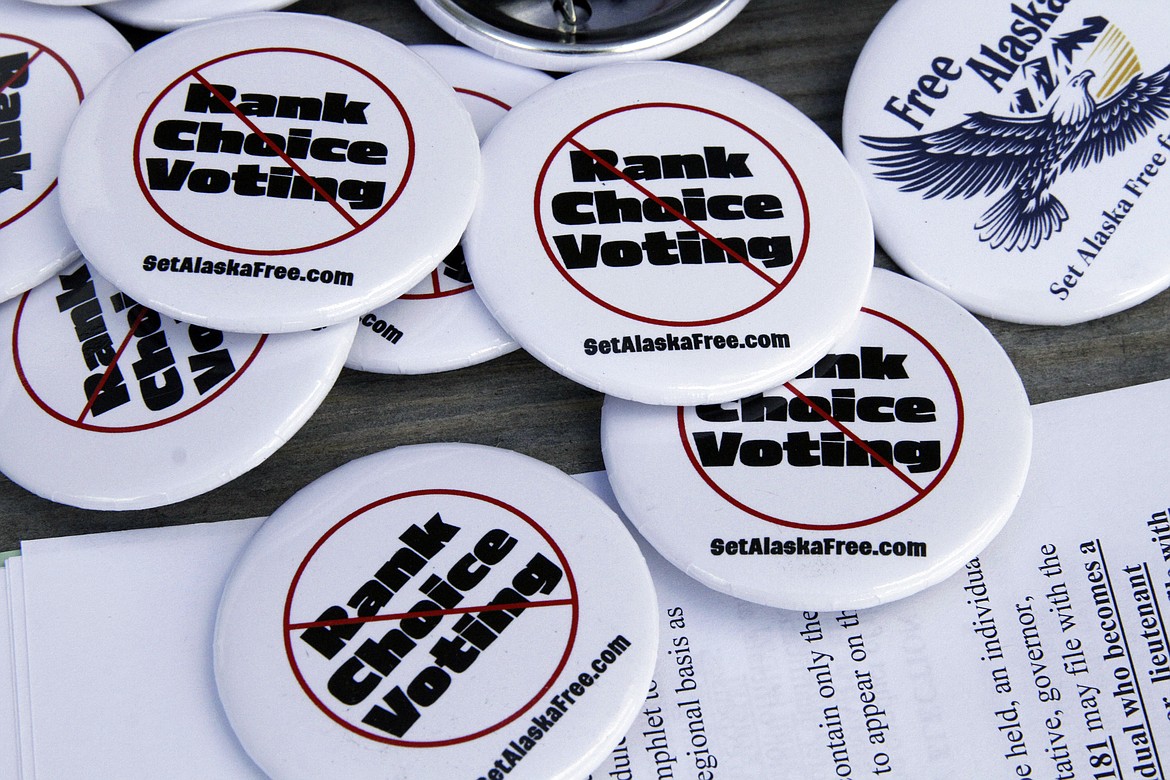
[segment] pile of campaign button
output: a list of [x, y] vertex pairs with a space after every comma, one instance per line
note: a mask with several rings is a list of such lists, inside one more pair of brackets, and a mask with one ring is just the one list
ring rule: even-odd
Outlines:
[[474, 0], [415, 0], [428, 17], [458, 41], [501, 60], [550, 71], [573, 71], [593, 66], [631, 60], [659, 59], [672, 56], [704, 41], [729, 23], [746, 5], [748, 0], [522, 0], [506, 4], [478, 2]]
[[506, 115], [483, 145], [484, 191], [463, 241], [469, 268], [487, 308], [525, 349], [554, 370], [595, 390], [645, 403], [682, 404], [724, 401], [777, 385], [813, 364], [846, 331], [858, 314], [872, 268], [874, 233], [857, 179], [832, 141], [806, 117], [778, 96], [738, 77], [696, 66], [655, 62], [603, 66], [568, 75], [533, 95]]
[[1164, 173], [1170, 154], [1170, 6], [1160, 0], [1024, 3], [965, 3], [958, 0], [899, 0], [875, 30], [855, 66], [845, 103], [843, 133], [845, 153], [858, 170], [870, 200], [879, 242], [903, 269], [979, 314], [1027, 324], [1066, 325], [1101, 317], [1138, 304], [1170, 285], [1170, 220], [1170, 177]]
[[81, 107], [66, 143], [61, 166], [61, 202], [67, 225], [88, 260], [116, 286], [144, 304], [183, 321], [224, 330], [254, 333], [304, 330], [358, 317], [412, 289], [456, 246], [472, 210], [479, 183], [479, 144], [472, 122], [454, 92], [430, 66], [404, 46], [371, 29], [327, 17], [285, 13], [254, 13], [184, 27], [144, 47], [108, 76]]
[[[906, 596], [945, 578], [982, 549], [1006, 521], [1021, 491], [1031, 451], [1031, 414], [1018, 376], [990, 334], [952, 300], [893, 273], [873, 271], [874, 232], [862, 185], [830, 138], [779, 96], [733, 75], [679, 63], [613, 61], [666, 56], [701, 40], [735, 17], [748, 0], [560, 3], [560, 14], [582, 13], [570, 45], [545, 29], [537, 46], [485, 6], [458, 0], [417, 0], [425, 12], [458, 38], [501, 59], [553, 70], [586, 70], [559, 80], [458, 47], [405, 47], [368, 28], [320, 16], [253, 12], [289, 4], [115, 0], [102, 9], [111, 19], [173, 32], [126, 59], [98, 87], [36, 66], [67, 61], [41, 42], [34, 54], [0, 49], [0, 90], [32, 113], [30, 84], [53, 77], [82, 103], [60, 157], [65, 250], [0, 309], [0, 438], [0, 472], [48, 499], [94, 509], [142, 509], [186, 499], [244, 474], [289, 439], [319, 405], [343, 367], [413, 374], [459, 368], [523, 347], [555, 371], [605, 394], [601, 445], [615, 494], [634, 524], [667, 558], [704, 584], [737, 597], [787, 609], [855, 609]], [[245, 750], [271, 778], [508, 777], [559, 780], [584, 777], [624, 738], [649, 689], [659, 646], [656, 594], [636, 543], [605, 503], [555, 468], [509, 451], [471, 445], [404, 446], [354, 461], [302, 489], [266, 521], [236, 563], [223, 591], [214, 638], [215, 679], [225, 714]], [[887, 150], [880, 169], [922, 182], [911, 139], [869, 134], [862, 141]], [[954, 73], [940, 56], [896, 113], [902, 122]], [[30, 142], [7, 155], [8, 175], [48, 176], [18, 155], [56, 158]], [[22, 192], [43, 194], [0, 228], [57, 198], [51, 178]], [[124, 42], [110, 45], [109, 66], [129, 54]], [[1140, 85], [1161, 106], [1154, 82]]]
[[79, 253], [60, 213], [57, 176], [62, 144], [81, 103], [108, 71], [133, 53], [129, 44], [111, 25], [85, 9], [44, 8], [22, 3], [1, 3], [0, 8], [0, 259], [0, 300], [10, 299], [32, 288], [77, 259]]
[[[82, 104], [62, 154], [60, 194], [65, 221], [88, 259], [7, 306], [13, 375], [0, 385], [13, 419], [0, 469], [33, 492], [88, 508], [140, 508], [180, 500], [225, 482], [261, 461], [305, 421], [337, 376], [339, 350], [353, 369], [415, 374], [459, 368], [523, 347], [555, 371], [608, 395], [602, 435], [619, 494], [653, 539], [628, 463], [651, 456], [651, 471], [679, 466], [698, 494], [685, 501], [723, 503], [722, 512], [805, 534], [851, 531], [845, 547], [854, 591], [829, 597], [795, 555], [780, 587], [742, 562], [780, 541], [778, 532], [719, 538], [701, 530], [696, 577], [737, 595], [781, 606], [864, 605], [898, 597], [935, 581], [990, 538], [1014, 504], [1030, 450], [1027, 406], [1014, 371], [969, 315], [884, 272], [871, 290], [874, 234], [864, 191], [842, 153], [814, 123], [776, 95], [733, 75], [666, 61], [605, 64], [559, 79], [452, 45], [407, 48], [370, 29], [326, 17], [284, 13], [244, 13], [183, 27], [124, 60]], [[592, 26], [559, 62], [571, 71], [618, 56], [654, 57], [666, 52], [615, 47], [633, 9], [599, 3], [576, 22]], [[937, 540], [925, 532], [892, 541], [928, 545], [927, 558], [848, 553], [886, 540], [859, 537], [917, 520], [946, 502], [969, 505]], [[960, 80], [941, 55], [902, 104], [893, 98], [883, 113], [904, 122], [935, 114], [926, 98]], [[676, 3], [648, 26], [696, 14], [708, 34], [743, 7], [734, 1]], [[857, 362], [856, 385], [824, 392], [828, 419], [810, 399], [825, 365]], [[774, 407], [802, 425], [831, 427], [765, 436], [736, 428], [757, 411], [769, 421]], [[1011, 433], [996, 441], [980, 415], [985, 396], [1003, 399]], [[55, 468], [41, 468], [24, 454], [46, 440], [68, 452]], [[777, 508], [768, 503], [777, 468], [804, 480]], [[911, 152], [911, 140], [873, 136], [866, 143], [887, 148], [886, 171]], [[111, 10], [174, 10], [171, 0], [118, 0]], [[13, 69], [7, 87], [24, 91], [41, 69]], [[1003, 486], [968, 501], [971, 482], [986, 475]], [[904, 383], [928, 390], [862, 393], [860, 387]], [[646, 448], [665, 437], [683, 450], [662, 458]], [[234, 431], [219, 465], [210, 454], [226, 448], [205, 429]], [[65, 18], [90, 12], [46, 8], [21, 13]], [[764, 485], [710, 473], [720, 468], [764, 479]], [[731, 558], [748, 580], [725, 579], [722, 564]], [[1161, 106], [1157, 81], [1138, 80], [1154, 104]], [[986, 347], [956, 357], [958, 338]], [[846, 355], [841, 344], [881, 331]], [[882, 28], [897, 30], [905, 10], [895, 10]], [[61, 60], [46, 45], [36, 61]], [[237, 11], [282, 5], [256, 0]], [[909, 428], [895, 440], [884, 428]]]
[[[447, 83], [421, 57], [373, 30], [321, 16], [251, 14], [187, 28], [135, 53], [113, 27], [89, 11], [19, 4], [0, 6], [3, 182], [2, 280], [10, 300], [4, 311], [11, 333], [2, 357], [11, 370], [0, 374], [4, 424], [0, 470], [14, 482], [45, 498], [90, 509], [144, 509], [183, 500], [225, 483], [264, 461], [307, 420], [331, 388], [351, 348], [359, 314], [415, 284], [456, 244], [473, 207], [479, 179], [478, 139], [470, 117]], [[133, 292], [110, 275], [144, 281]], [[62, 271], [81, 255], [75, 240], [90, 252], [84, 262]]]
[[[518, 344], [495, 320], [481, 301], [468, 272], [462, 249], [456, 249], [418, 286], [382, 308], [363, 316], [347, 366], [356, 369], [383, 373], [410, 374], [450, 370], [480, 363], [518, 349]], [[411, 47], [413, 51], [432, 65], [453, 87], [471, 115], [480, 139], [485, 138], [502, 116], [514, 105], [554, 80], [546, 74], [493, 59], [474, 50], [458, 46], [432, 45]]]
[[996, 340], [972, 315], [938, 292], [893, 272], [877, 271], [854, 329], [808, 371], [779, 387], [728, 403], [669, 408], [607, 398], [602, 413], [602, 448], [610, 481], [622, 508], [645, 537], [673, 564], [708, 586], [743, 599], [790, 609], [829, 610], [864, 608], [909, 595], [949, 576], [977, 554], [1005, 523], [1021, 493], [1031, 454], [1031, 410], [1019, 376]]
[[589, 490], [555, 468], [510, 451], [474, 445], [437, 444], [400, 447], [353, 461], [300, 490], [262, 525], [229, 574], [215, 626], [214, 665], [218, 692], [229, 720], [246, 752], [274, 779], [325, 776], [356, 778], [510, 777], [552, 780], [584, 777], [621, 740], [646, 697], [658, 648], [657, 603], [646, 562], [616, 514]]
[[144, 307], [117, 290], [82, 261], [24, 295], [0, 305], [0, 363], [11, 368], [0, 372], [0, 472], [29, 491], [54, 501], [91, 509], [143, 509], [176, 502], [220, 486], [262, 462], [299, 429], [323, 400], [341, 370], [357, 326], [353, 321], [316, 331], [266, 336], [232, 334], [179, 322]]

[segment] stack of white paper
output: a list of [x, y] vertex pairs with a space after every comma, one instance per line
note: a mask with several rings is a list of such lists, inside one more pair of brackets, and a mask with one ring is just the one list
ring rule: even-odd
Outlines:
[[[1170, 519], [1163, 447], [1170, 438], [1170, 381], [1036, 406], [1034, 468], [1016, 514], [990, 548], [952, 579], [907, 600], [867, 611], [825, 614], [784, 612], [734, 600], [698, 585], [646, 550], [659, 590], [663, 642], [654, 688], [628, 737], [592, 777], [619, 780], [877, 777], [906, 778], [1163, 778], [1170, 747]], [[7, 568], [8, 621], [0, 622], [0, 777], [247, 778], [260, 776], [231, 734], [215, 697], [210, 642], [220, 584], [259, 521], [242, 521], [29, 542]], [[583, 476], [587, 484], [608, 496], [603, 475]]]
[[[16, 707], [16, 678], [13, 654], [13, 637], [9, 620], [0, 620], [0, 777], [20, 777], [20, 745]], [[6, 580], [0, 577], [0, 604], [7, 608], [8, 600], [8, 592]]]

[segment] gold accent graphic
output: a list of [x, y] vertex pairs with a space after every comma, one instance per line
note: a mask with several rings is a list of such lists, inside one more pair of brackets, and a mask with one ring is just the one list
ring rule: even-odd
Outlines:
[[[1124, 86], [1141, 71], [1141, 63], [1132, 44], [1116, 25], [1110, 24], [1095, 45], [1083, 65], [1099, 73], [1098, 87], [1094, 96], [1097, 101], [1106, 99]], [[1104, 62], [1097, 67], [1093, 67], [1099, 60]]]

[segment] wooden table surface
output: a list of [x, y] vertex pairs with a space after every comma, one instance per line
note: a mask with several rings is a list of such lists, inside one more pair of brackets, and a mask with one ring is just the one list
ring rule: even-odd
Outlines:
[[[120, 529], [229, 519], [269, 514], [301, 486], [352, 459], [402, 444], [448, 441], [472, 442], [508, 448], [533, 456], [571, 473], [602, 469], [598, 432], [602, 396], [559, 376], [520, 351], [480, 366], [430, 376], [386, 376], [346, 370], [313, 418], [282, 448], [260, 466], [217, 490], [171, 506], [132, 512], [86, 511], [47, 502], [0, 477], [0, 550], [15, 549], [21, 540]], [[842, 106], [853, 64], [868, 36], [893, 0], [752, 0], [742, 13], [713, 38], [674, 59], [724, 70], [756, 82], [795, 104], [839, 143]], [[1034, 403], [1170, 377], [1170, 296], [1164, 293], [1134, 309], [1092, 323], [1062, 328], [1027, 326], [984, 320], [1011, 356]], [[453, 42], [408, 0], [303, 0], [288, 10], [330, 14], [371, 27], [408, 44]], [[148, 37], [127, 30], [132, 41], [139, 44]], [[894, 267], [878, 248], [878, 265]]]

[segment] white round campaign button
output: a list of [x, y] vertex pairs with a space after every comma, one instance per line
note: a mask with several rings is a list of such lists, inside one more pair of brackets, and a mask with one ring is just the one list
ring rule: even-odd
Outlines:
[[728, 24], [746, 5], [748, 0], [523, 0], [507, 3], [484, 3], [473, 0], [415, 0], [426, 15], [456, 40], [501, 60], [550, 71], [573, 71], [592, 66], [630, 60], [663, 59], [699, 44]]
[[605, 66], [572, 74], [539, 91], [503, 118], [484, 145], [485, 190], [463, 241], [471, 273], [488, 308], [526, 350], [561, 374], [602, 392], [646, 403], [682, 404], [724, 401], [776, 385], [808, 367], [841, 336], [857, 316], [872, 267], [873, 237], [868, 210], [854, 175], [831, 140], [809, 120], [777, 96], [738, 77], [690, 65], [658, 62]]
[[61, 148], [80, 103], [108, 71], [132, 53], [130, 45], [111, 25], [85, 9], [49, 9], [23, 3], [0, 3], [0, 258], [0, 300], [6, 300], [27, 291], [77, 259], [79, 253], [61, 215], [58, 198], [57, 179]]
[[673, 408], [648, 406], [608, 397], [603, 408], [602, 443], [607, 472], [620, 505], [645, 537], [676, 566], [710, 587], [749, 601], [791, 609], [828, 610], [865, 608], [910, 595], [951, 575], [981, 550], [1003, 526], [1021, 494], [1031, 454], [1031, 412], [1021, 381], [1000, 345], [974, 317], [939, 292], [884, 269], [875, 273], [865, 306], [853, 329], [808, 371], [781, 386], [728, 403]]
[[[496, 321], [479, 298], [467, 268], [462, 248], [456, 248], [423, 282], [394, 301], [362, 317], [347, 367], [380, 373], [411, 374], [444, 371], [481, 363], [519, 348], [517, 343]], [[545, 73], [495, 60], [474, 50], [458, 46], [428, 45], [411, 48], [430, 63], [453, 87], [471, 116], [479, 136], [482, 140], [511, 107], [554, 80]]]
[[978, 5], [954, 0], [899, 0], [875, 30], [856, 65], [845, 104], [843, 138], [846, 155], [861, 175], [872, 208], [879, 242], [906, 272], [943, 291], [976, 313], [1022, 323], [1064, 325], [1101, 317], [1138, 304], [1170, 285], [1170, 221], [1170, 176], [1163, 175], [1170, 154], [1170, 6], [1158, 0], [1107, 2]]
[[25, 488], [50, 500], [90, 509], [144, 509], [180, 501], [222, 485], [262, 462], [288, 440], [318, 407], [340, 372], [357, 326], [353, 321], [316, 332], [264, 336], [233, 334], [179, 322], [138, 304], [81, 262], [0, 308], [0, 362], [0, 472]]
[[249, 14], [185, 27], [146, 46], [109, 75], [84, 104], [67, 139], [61, 167], [62, 205], [66, 221], [89, 261], [117, 286], [146, 304], [185, 322], [239, 332], [280, 332], [308, 329], [360, 316], [413, 288], [457, 243], [474, 205], [479, 179], [479, 149], [474, 127], [453, 91], [428, 64], [405, 47], [372, 30], [330, 18], [280, 12]]
[[437, 444], [400, 447], [353, 461], [302, 489], [266, 521], [237, 561], [223, 591], [214, 638], [214, 672], [224, 710], [244, 749], [274, 779], [314, 776], [369, 778], [507, 777], [553, 780], [585, 777], [622, 738], [646, 697], [657, 651], [656, 600], [645, 560], [615, 513], [587, 489], [555, 468], [512, 452], [474, 445]]
[[224, 16], [253, 12], [278, 10], [293, 4], [294, 0], [107, 0], [99, 6], [98, 11], [109, 19], [141, 28], [160, 31], [174, 30], [180, 27]]

